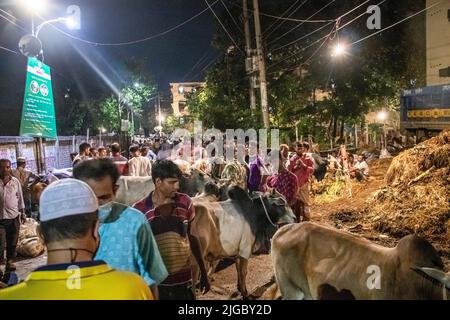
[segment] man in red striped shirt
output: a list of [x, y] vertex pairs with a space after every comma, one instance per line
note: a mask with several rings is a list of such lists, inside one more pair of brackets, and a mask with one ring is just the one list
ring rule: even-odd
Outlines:
[[179, 192], [179, 179], [182, 174], [177, 165], [169, 160], [157, 160], [152, 167], [152, 177], [156, 189], [149, 194], [150, 195], [132, 206], [145, 214], [150, 223], [161, 255], [170, 275], [159, 286], [160, 300], [188, 300], [195, 299], [194, 287], [196, 279], [192, 279], [192, 266], [190, 258], [192, 252], [199, 266], [200, 272], [200, 290], [204, 293], [208, 292], [210, 287], [204, 262], [201, 256], [200, 245], [197, 238], [190, 234], [190, 222], [195, 218], [195, 212], [192, 201], [188, 195]]

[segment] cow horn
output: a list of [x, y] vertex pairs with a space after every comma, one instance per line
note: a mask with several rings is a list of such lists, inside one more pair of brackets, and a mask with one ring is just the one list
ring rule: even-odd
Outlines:
[[450, 275], [447, 274], [440, 270], [432, 268], [424, 267], [412, 267], [411, 269], [422, 275], [424, 275], [429, 278], [431, 278], [437, 281], [446, 286], [446, 288], [450, 289]]

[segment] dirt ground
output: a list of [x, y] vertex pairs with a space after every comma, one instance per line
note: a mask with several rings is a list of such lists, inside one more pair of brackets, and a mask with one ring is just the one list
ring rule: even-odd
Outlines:
[[[360, 235], [372, 241], [388, 247], [394, 247], [399, 240], [388, 235], [382, 234], [364, 226], [358, 220], [368, 199], [372, 197], [373, 193], [384, 185], [384, 178], [392, 159], [377, 160], [370, 163], [370, 177], [368, 181], [360, 183], [352, 183], [351, 197], [345, 196], [337, 200], [324, 204], [313, 204], [311, 209], [313, 221], [325, 224]], [[273, 283], [273, 273], [270, 255], [259, 255], [251, 258], [249, 262], [247, 280], [247, 287], [252, 299], [258, 299], [268, 295], [268, 290]], [[237, 293], [237, 278], [235, 265], [233, 264], [220, 271], [215, 273], [211, 285], [211, 291], [204, 295], [198, 295], [199, 300], [219, 300], [242, 299]], [[36, 267], [45, 263], [45, 254], [33, 259], [17, 261], [19, 279], [24, 279], [27, 274]], [[441, 239], [430, 239], [433, 244], [442, 256], [446, 265], [446, 269], [450, 270], [450, 250], [448, 242], [443, 244]]]

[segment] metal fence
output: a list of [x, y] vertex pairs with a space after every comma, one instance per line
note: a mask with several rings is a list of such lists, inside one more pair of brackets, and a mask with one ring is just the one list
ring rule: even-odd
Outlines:
[[[102, 136], [100, 142], [100, 137], [94, 136], [88, 138], [87, 136], [61, 136], [56, 139], [45, 139], [43, 146], [44, 161], [46, 170], [67, 168], [72, 166], [72, 161], [73, 155], [77, 154], [79, 145], [84, 142], [89, 142], [94, 147], [98, 147], [101, 145], [108, 145], [114, 142], [118, 142], [118, 137], [114, 136]], [[0, 138], [0, 159], [6, 159], [10, 160], [13, 168], [17, 168], [17, 157], [26, 157], [27, 169], [38, 173], [38, 157], [37, 153], [38, 145], [35, 139], [28, 137], [4, 136]]]

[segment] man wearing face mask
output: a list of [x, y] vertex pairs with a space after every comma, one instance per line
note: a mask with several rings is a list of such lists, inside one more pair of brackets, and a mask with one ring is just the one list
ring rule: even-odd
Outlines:
[[95, 259], [102, 259], [115, 268], [136, 273], [142, 277], [150, 287], [154, 296], [158, 297], [157, 285], [167, 277], [168, 273], [163, 262], [150, 226], [145, 217], [137, 210], [122, 204], [114, 202], [118, 187], [117, 182], [120, 175], [115, 163], [109, 159], [95, 159], [81, 162], [73, 168], [73, 177], [87, 183], [93, 190], [98, 200], [100, 227], [99, 231], [102, 241]]
[[64, 300], [69, 299], [76, 300], [87, 299], [144, 300], [153, 299], [152, 293], [142, 278], [132, 272], [117, 271], [103, 261], [99, 260], [92, 261], [100, 243], [97, 199], [91, 188], [84, 182], [73, 179], [64, 179], [53, 183], [44, 190], [40, 199], [40, 210], [41, 224], [39, 230], [47, 248], [48, 256], [46, 265], [35, 270], [22, 283], [0, 291], [0, 300], [20, 300], [24, 299], [33, 300], [41, 299], [50, 300]]

